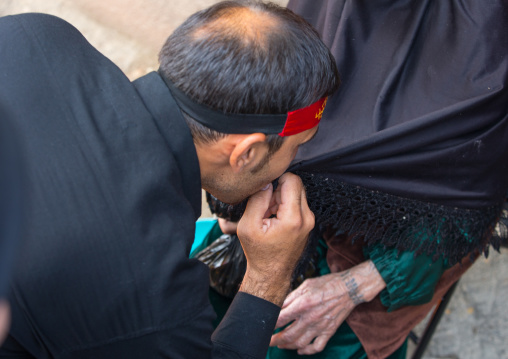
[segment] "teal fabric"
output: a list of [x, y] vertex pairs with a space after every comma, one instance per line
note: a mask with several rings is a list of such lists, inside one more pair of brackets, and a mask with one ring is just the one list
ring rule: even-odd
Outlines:
[[220, 229], [217, 219], [209, 218], [204, 219], [199, 219], [196, 223], [195, 237], [194, 240], [189, 257], [192, 258], [203, 249], [207, 247], [212, 242], [223, 234]]
[[414, 305], [419, 305], [427, 303], [432, 299], [436, 285], [445, 270], [449, 268], [448, 263], [441, 257], [434, 261], [432, 257], [424, 254], [415, 256], [414, 252], [408, 251], [400, 252], [394, 248], [384, 248], [382, 244], [378, 244], [364, 249], [364, 254], [367, 259], [371, 259], [374, 263], [386, 284], [386, 288], [380, 293], [380, 297], [383, 304], [387, 307], [389, 312], [393, 311], [403, 306]]
[[319, 239], [317, 247], [316, 249], [319, 254], [319, 259], [317, 265], [318, 272], [320, 276], [322, 276], [331, 273], [331, 272], [328, 265], [326, 256], [328, 247], [326, 243], [323, 239]]

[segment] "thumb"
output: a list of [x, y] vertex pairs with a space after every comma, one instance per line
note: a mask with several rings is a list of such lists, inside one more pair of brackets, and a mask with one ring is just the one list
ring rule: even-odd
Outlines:
[[256, 193], [249, 198], [245, 211], [240, 222], [249, 222], [257, 226], [262, 227], [263, 225], [263, 219], [265, 218], [265, 214], [270, 205], [272, 196], [273, 190], [272, 184], [270, 183], [265, 187], [266, 189], [261, 190]]

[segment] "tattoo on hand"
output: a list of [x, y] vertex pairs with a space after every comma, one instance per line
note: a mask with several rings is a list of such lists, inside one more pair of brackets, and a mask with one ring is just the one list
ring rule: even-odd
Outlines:
[[354, 278], [351, 274], [350, 270], [346, 270], [340, 274], [341, 277], [345, 283], [348, 290], [348, 294], [350, 298], [355, 306], [364, 302], [365, 301], [362, 294], [358, 292], [358, 285]]

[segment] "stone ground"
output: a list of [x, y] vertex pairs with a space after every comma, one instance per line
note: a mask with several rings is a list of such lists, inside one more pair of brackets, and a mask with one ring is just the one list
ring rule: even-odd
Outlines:
[[[462, 277], [423, 357], [427, 359], [508, 359], [508, 309], [506, 299], [508, 295], [508, 249], [502, 248], [500, 253], [492, 251], [487, 259], [481, 257], [470, 270]], [[421, 333], [423, 325], [420, 325], [415, 332]], [[410, 347], [408, 358], [411, 358], [412, 348]]]
[[[73, 24], [87, 37], [89, 41], [114, 62], [132, 79], [157, 68], [157, 52], [167, 35], [190, 14], [217, 1], [214, 0], [15, 0], [0, 0], [0, 16], [25, 12], [43, 12], [60, 16]], [[424, 355], [425, 359], [508, 359], [508, 306], [505, 301], [508, 296], [508, 262], [506, 258], [508, 250], [504, 249], [499, 253], [493, 252], [488, 259], [481, 258], [466, 274], [461, 281]], [[276, 0], [284, 6], [288, 0]], [[204, 216], [210, 215], [205, 206]], [[409, 359], [413, 350], [410, 346]], [[422, 324], [416, 331], [421, 332]]]
[[[41, 12], [59, 16], [70, 22], [83, 33], [89, 41], [123, 70], [129, 78], [134, 79], [158, 67], [157, 55], [160, 48], [169, 34], [189, 16], [193, 13], [219, 1], [217, 0], [0, 0], [0, 16], [28, 12]], [[288, 0], [271, 0], [284, 6]]]

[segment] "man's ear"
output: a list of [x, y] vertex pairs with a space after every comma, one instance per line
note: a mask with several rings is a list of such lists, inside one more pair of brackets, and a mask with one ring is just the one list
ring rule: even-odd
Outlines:
[[232, 169], [235, 173], [237, 173], [245, 169], [255, 166], [265, 156], [268, 151], [268, 147], [266, 143], [266, 135], [261, 133], [254, 133], [248, 135], [242, 136], [240, 140], [236, 144], [230, 155], [229, 162]]

